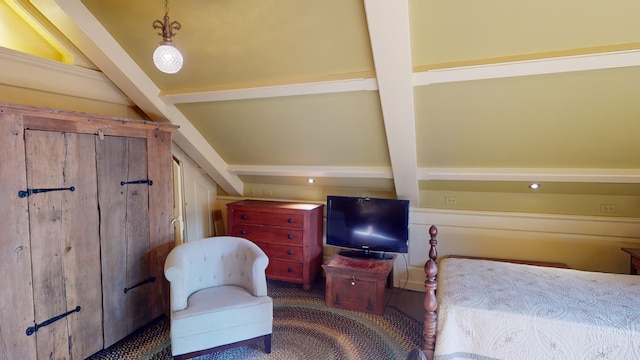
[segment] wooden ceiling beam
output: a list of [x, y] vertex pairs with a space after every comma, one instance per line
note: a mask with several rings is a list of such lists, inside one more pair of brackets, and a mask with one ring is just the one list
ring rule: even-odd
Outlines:
[[397, 198], [410, 200], [415, 207], [419, 202], [419, 192], [417, 178], [417, 164], [413, 83], [408, 0], [365, 0], [364, 3], [380, 97], [380, 99]]

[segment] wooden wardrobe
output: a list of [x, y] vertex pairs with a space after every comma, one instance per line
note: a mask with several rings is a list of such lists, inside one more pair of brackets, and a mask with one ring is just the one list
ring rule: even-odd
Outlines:
[[171, 221], [173, 209], [171, 147], [171, 134], [177, 127], [170, 125], [0, 103], [0, 230], [0, 359], [83, 359], [100, 350], [111, 345], [168, 310], [168, 285], [163, 275], [164, 260], [174, 243]]

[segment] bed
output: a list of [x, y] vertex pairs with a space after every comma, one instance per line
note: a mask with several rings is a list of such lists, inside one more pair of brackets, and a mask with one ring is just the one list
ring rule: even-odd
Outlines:
[[437, 229], [433, 225], [430, 229], [430, 244], [429, 259], [425, 265], [426, 287], [423, 355], [429, 359], [640, 359], [640, 276], [591, 272], [510, 262], [452, 257], [440, 259], [437, 264]]

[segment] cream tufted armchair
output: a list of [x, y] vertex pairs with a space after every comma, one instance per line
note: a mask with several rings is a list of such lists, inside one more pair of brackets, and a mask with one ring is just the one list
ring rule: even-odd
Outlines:
[[273, 318], [273, 300], [268, 296], [265, 272], [269, 259], [257, 245], [243, 238], [227, 236], [221, 236], [187, 242], [172, 249], [165, 262], [165, 276], [170, 283], [170, 316], [171, 350], [174, 359], [184, 359], [236, 346], [264, 340], [265, 352], [271, 353], [271, 338]]

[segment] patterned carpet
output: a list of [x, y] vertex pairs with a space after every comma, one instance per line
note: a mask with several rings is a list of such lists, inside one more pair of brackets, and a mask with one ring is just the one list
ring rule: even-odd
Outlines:
[[[271, 354], [264, 354], [263, 343], [236, 348], [195, 358], [201, 360], [271, 359], [278, 360], [326, 360], [330, 359], [343, 360], [379, 360], [405, 359], [410, 350], [421, 346], [422, 324], [394, 307], [387, 307], [384, 314], [380, 316], [326, 307], [323, 286], [317, 286], [308, 291], [303, 291], [299, 285], [289, 285], [273, 286], [269, 285], [269, 295], [274, 299], [274, 323]], [[89, 360], [161, 360], [170, 359], [169, 322], [164, 316], [152, 322], [147, 328], [134, 334], [111, 347], [91, 356]]]

